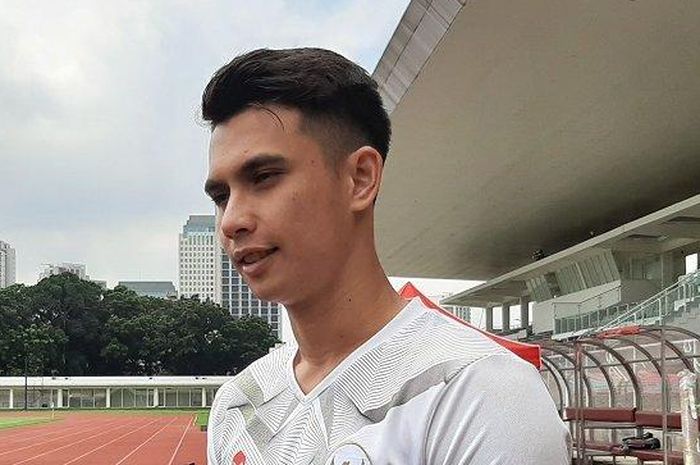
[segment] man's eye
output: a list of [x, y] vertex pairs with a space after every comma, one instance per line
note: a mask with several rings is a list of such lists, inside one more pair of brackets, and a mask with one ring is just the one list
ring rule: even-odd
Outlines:
[[271, 179], [282, 173], [280, 173], [275, 171], [263, 171], [265, 172], [256, 173], [253, 177], [253, 182], [256, 184], [260, 184], [270, 180]]

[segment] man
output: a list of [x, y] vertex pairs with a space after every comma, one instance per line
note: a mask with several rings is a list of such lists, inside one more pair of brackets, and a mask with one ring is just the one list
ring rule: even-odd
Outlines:
[[216, 72], [203, 94], [202, 117], [211, 124], [210, 169], [205, 189], [217, 207], [217, 230], [222, 244], [251, 289], [262, 299], [285, 304], [299, 346], [281, 348], [257, 361], [219, 389], [212, 408], [208, 431], [208, 457], [210, 465], [303, 464], [335, 465], [490, 464], [549, 465], [568, 463], [567, 434], [536, 369], [474, 330], [423, 306], [418, 299], [406, 303], [393, 290], [376, 256], [374, 237], [374, 210], [390, 139], [390, 124], [374, 82], [360, 67], [331, 51], [308, 49], [258, 50], [239, 56]]

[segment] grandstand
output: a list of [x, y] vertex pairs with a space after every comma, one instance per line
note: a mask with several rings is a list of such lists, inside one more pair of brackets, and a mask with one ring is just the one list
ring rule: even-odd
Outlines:
[[25, 377], [0, 377], [0, 409], [45, 409], [49, 408], [64, 409], [128, 409], [159, 408], [201, 408], [211, 406], [216, 390], [231, 377], [221, 376], [164, 376], [142, 377], [127, 376], [83, 377], [60, 377], [27, 377], [25, 383]]
[[700, 195], [673, 205], [488, 281], [484, 284], [446, 299], [446, 303], [470, 306], [485, 307], [488, 313], [511, 304], [533, 301], [533, 318], [526, 331], [519, 330], [516, 335], [522, 338], [552, 336], [557, 339], [571, 338], [598, 329], [607, 329], [628, 322], [649, 324], [670, 323], [700, 332], [700, 295], [698, 288], [700, 277], [692, 268], [686, 268], [686, 259], [696, 257], [700, 246]]
[[[686, 273], [685, 258], [700, 251], [700, 134], [694, 122], [700, 111], [700, 88], [696, 84], [700, 55], [700, 5], [681, 2], [591, 2], [532, 0], [521, 2], [411, 2], [374, 73], [390, 109], [394, 133], [392, 149], [378, 202], [377, 225], [380, 257], [390, 275], [485, 280], [485, 284], [444, 300], [443, 304], [485, 308], [487, 328], [521, 338], [559, 334], [563, 337], [613, 321], [677, 282]], [[520, 308], [522, 327], [511, 328], [511, 311]], [[501, 326], [495, 325], [494, 312], [501, 313]]]
[[[700, 249], [700, 134], [693, 120], [700, 110], [700, 89], [695, 82], [700, 60], [700, 5], [676, 2], [591, 2], [531, 0], [520, 2], [427, 2], [412, 0], [374, 73], [390, 111], [395, 136], [378, 204], [377, 231], [381, 260], [391, 275], [481, 280], [485, 283], [443, 300], [442, 304], [484, 308], [486, 329], [510, 338], [535, 342], [541, 346], [542, 376], [575, 441], [577, 463], [604, 456], [632, 458], [634, 462], [698, 463], [694, 406], [682, 401], [681, 380], [697, 372], [700, 353], [700, 275], [696, 268]], [[636, 451], [623, 448], [621, 438], [653, 431], [661, 440], [660, 450]], [[511, 310], [521, 313], [517, 328], [512, 323]]]
[[[700, 67], [700, 4], [689, 2], [592, 2], [539, 0], [474, 2], [411, 0], [374, 73], [391, 114], [394, 136], [376, 212], [379, 255], [389, 275], [480, 280], [485, 283], [442, 300], [442, 304], [484, 309], [486, 329], [509, 338], [535, 342], [542, 348], [542, 375], [564, 419], [570, 422], [578, 462], [600, 456], [631, 456], [635, 462], [700, 463], [696, 448], [680, 451], [681, 413], [688, 413], [681, 403], [680, 382], [682, 372], [696, 373], [700, 354], [700, 275], [696, 270], [700, 243], [700, 134], [697, 128], [700, 100], [697, 72]], [[631, 452], [621, 447], [621, 437], [651, 430], [661, 434], [662, 450]], [[683, 429], [685, 435], [697, 432], [697, 418]], [[511, 312], [519, 312], [520, 320], [515, 326]]]

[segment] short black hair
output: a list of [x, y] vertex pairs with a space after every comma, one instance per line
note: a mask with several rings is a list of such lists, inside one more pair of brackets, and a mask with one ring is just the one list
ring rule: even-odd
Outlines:
[[373, 146], [385, 160], [389, 149], [391, 131], [390, 120], [383, 106], [377, 84], [363, 68], [335, 52], [318, 48], [258, 49], [238, 56], [215, 72], [205, 89], [202, 98], [202, 114], [204, 121], [210, 123], [212, 129], [248, 108], [273, 104], [299, 110], [302, 115], [302, 124], [320, 143], [324, 149], [331, 152], [348, 154], [364, 145]]

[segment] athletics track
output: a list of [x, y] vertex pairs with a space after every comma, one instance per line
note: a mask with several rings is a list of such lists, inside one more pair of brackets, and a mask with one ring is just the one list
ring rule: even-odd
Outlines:
[[0, 465], [49, 465], [187, 465], [191, 464], [206, 465], [206, 433], [200, 431], [194, 423], [194, 415], [178, 415], [86, 413], [62, 413], [57, 419], [49, 423], [0, 430]]

